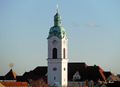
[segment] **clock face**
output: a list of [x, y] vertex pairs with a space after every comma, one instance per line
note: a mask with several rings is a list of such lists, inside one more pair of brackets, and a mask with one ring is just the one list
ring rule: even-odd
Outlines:
[[55, 45], [57, 44], [57, 40], [53, 40], [52, 44]]

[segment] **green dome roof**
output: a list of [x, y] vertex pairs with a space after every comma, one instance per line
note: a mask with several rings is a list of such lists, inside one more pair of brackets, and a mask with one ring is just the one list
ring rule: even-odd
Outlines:
[[66, 33], [64, 28], [61, 26], [53, 26], [52, 28], [51, 26], [51, 30], [50, 28], [48, 39], [53, 36], [56, 36], [61, 39], [65, 37], [66, 37]]
[[64, 27], [61, 26], [61, 19], [59, 13], [57, 12], [54, 17], [54, 26], [50, 28], [48, 39], [53, 36], [56, 36], [61, 39], [65, 37], [66, 37], [66, 33]]

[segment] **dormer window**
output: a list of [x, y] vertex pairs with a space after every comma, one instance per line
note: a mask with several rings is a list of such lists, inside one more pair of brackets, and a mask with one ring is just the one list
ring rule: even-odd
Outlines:
[[73, 75], [73, 81], [76, 81], [81, 79], [81, 77], [78, 71]]

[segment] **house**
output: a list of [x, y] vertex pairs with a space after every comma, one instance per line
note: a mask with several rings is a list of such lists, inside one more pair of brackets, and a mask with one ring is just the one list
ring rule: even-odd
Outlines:
[[[0, 87], [28, 87], [28, 83], [27, 82], [19, 81], [17, 79], [17, 75], [12, 69], [4, 76], [0, 76]], [[22, 77], [21, 75], [20, 77]]]

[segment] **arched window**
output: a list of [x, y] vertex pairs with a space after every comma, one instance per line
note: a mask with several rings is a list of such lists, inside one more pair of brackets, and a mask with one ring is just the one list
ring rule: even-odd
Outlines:
[[65, 58], [66, 57], [65, 52], [65, 47], [63, 50], [63, 58]]
[[56, 59], [57, 57], [57, 48], [53, 48], [53, 59]]

